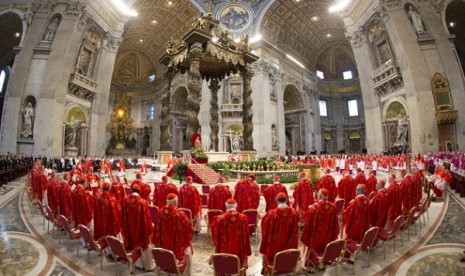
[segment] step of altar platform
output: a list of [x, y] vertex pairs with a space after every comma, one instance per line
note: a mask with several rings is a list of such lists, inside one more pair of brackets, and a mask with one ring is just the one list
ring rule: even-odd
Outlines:
[[215, 172], [212, 168], [209, 167], [204, 164], [191, 164], [186, 168], [192, 173], [194, 182], [209, 185], [216, 184], [219, 176], [219, 174]]

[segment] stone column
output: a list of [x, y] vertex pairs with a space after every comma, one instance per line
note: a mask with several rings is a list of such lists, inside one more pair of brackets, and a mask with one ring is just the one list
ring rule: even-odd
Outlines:
[[189, 55], [190, 63], [190, 69], [188, 75], [188, 86], [187, 109], [187, 120], [188, 124], [187, 135], [189, 141], [194, 133], [198, 132], [199, 128], [199, 123], [198, 116], [200, 108], [201, 89], [202, 81], [200, 71], [200, 63], [201, 59], [202, 47], [201, 43], [197, 42], [191, 47]]
[[210, 109], [210, 139], [212, 147], [214, 151], [218, 151], [218, 146], [219, 142], [218, 135], [219, 130], [218, 113], [218, 91], [220, 87], [218, 79], [212, 79], [209, 84], [209, 88], [211, 92]]
[[170, 122], [169, 118], [170, 112], [170, 97], [171, 83], [173, 75], [170, 71], [166, 71], [164, 75], [165, 86], [164, 90], [162, 94], [161, 103], [160, 128], [160, 150], [167, 151], [171, 150], [171, 146], [169, 140], [169, 130]]
[[252, 107], [253, 103], [252, 98], [251, 79], [253, 75], [253, 72], [249, 65], [241, 70], [241, 75], [243, 79], [243, 118], [242, 123], [244, 128], [243, 133], [243, 139], [244, 143], [243, 146], [243, 150], [250, 151], [254, 151], [253, 139], [252, 135], [253, 131], [253, 121], [252, 123], [253, 115]]

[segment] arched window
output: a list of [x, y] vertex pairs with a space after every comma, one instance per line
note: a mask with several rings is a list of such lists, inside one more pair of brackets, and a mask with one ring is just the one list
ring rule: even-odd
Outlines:
[[1, 70], [0, 73], [0, 94], [3, 94], [4, 90], [6, 90], [6, 74], [5, 70]]

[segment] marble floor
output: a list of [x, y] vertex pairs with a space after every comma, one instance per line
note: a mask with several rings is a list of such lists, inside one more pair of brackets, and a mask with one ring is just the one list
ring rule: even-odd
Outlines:
[[[100, 259], [95, 252], [91, 252], [88, 261], [85, 248], [77, 241], [68, 242], [63, 232], [48, 230], [39, 211], [29, 206], [27, 195], [24, 191], [24, 179], [18, 179], [0, 188], [0, 275], [115, 275], [129, 275], [129, 268], [123, 264], [116, 264], [107, 258], [103, 259], [103, 270], [100, 270]], [[465, 275], [465, 263], [458, 262], [465, 248], [465, 198], [460, 198], [451, 191], [443, 202], [433, 202], [421, 230], [416, 222], [416, 232], [412, 230], [409, 240], [406, 233], [403, 234], [403, 245], [399, 246], [399, 239], [395, 251], [392, 240], [386, 243], [386, 259], [383, 259], [383, 251], [381, 247], [374, 250], [370, 255], [371, 265], [367, 267], [367, 256], [365, 252], [356, 259], [355, 275]], [[194, 251], [191, 275], [213, 275], [213, 270], [208, 264], [208, 259], [214, 249], [203, 219], [201, 233], [196, 235], [193, 242]], [[260, 275], [261, 267], [261, 256], [258, 250], [260, 235], [252, 238], [252, 255], [249, 259], [248, 275]], [[352, 265], [343, 263], [338, 266], [338, 275], [352, 275]], [[163, 176], [158, 172], [150, 172], [145, 179], [149, 184]], [[315, 275], [336, 275], [335, 267], [329, 267], [325, 270], [315, 273]], [[137, 275], [153, 275], [154, 273], [136, 269]], [[259, 209], [263, 216], [265, 203], [262, 197]], [[128, 180], [133, 178], [134, 172], [128, 171]], [[298, 270], [298, 275], [306, 275], [302, 270]], [[76, 248], [79, 248], [79, 256], [76, 256]], [[336, 181], [341, 177], [335, 174]], [[235, 182], [228, 183], [232, 188]], [[290, 184], [287, 188], [292, 189]]]

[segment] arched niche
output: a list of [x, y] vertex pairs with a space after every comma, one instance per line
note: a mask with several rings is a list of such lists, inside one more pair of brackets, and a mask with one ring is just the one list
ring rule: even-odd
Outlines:
[[[397, 140], [398, 132], [398, 122], [400, 118], [408, 118], [408, 111], [405, 99], [399, 97], [391, 100], [384, 104], [382, 117], [383, 119], [382, 125], [383, 125], [385, 151], [388, 151], [393, 148]], [[407, 130], [409, 128], [407, 125]], [[408, 133], [410, 133], [409, 129]]]
[[178, 86], [172, 94], [170, 102], [171, 117], [170, 132], [172, 135], [172, 143], [174, 152], [179, 152], [186, 149], [190, 147], [189, 141], [186, 135], [187, 127], [187, 116], [186, 118], [187, 107], [186, 103], [187, 103], [188, 92], [186, 86]]
[[306, 150], [305, 143], [307, 119], [307, 113], [305, 109], [305, 103], [303, 95], [295, 85], [291, 84], [285, 86], [283, 97], [283, 101], [285, 125], [286, 145], [286, 154], [292, 154], [294, 155], [300, 153], [305, 154]]
[[20, 139], [23, 140], [32, 140], [33, 138], [34, 127], [37, 107], [37, 101], [35, 97], [31, 95], [27, 95], [24, 99], [22, 103], [21, 112], [22, 117], [21, 115], [22, 120], [20, 122], [21, 127], [20, 128]]
[[240, 149], [242, 146], [242, 142], [243, 132], [244, 128], [242, 124], [237, 122], [233, 122], [235, 123], [230, 123], [226, 124], [223, 128], [223, 151], [226, 152], [233, 152], [233, 144], [239, 145]]
[[20, 46], [23, 36], [24, 29], [23, 27], [22, 12], [8, 11], [6, 12], [0, 12], [0, 29], [2, 30], [0, 33], [0, 68], [7, 66], [12, 67], [16, 55], [14, 49], [16, 47]]
[[353, 153], [360, 152], [361, 148], [361, 144], [362, 136], [360, 132], [358, 131], [351, 131], [348, 133], [347, 140], [348, 138], [350, 152]]
[[395, 62], [395, 56], [393, 50], [392, 44], [384, 23], [380, 18], [374, 17], [367, 24], [367, 30], [366, 35], [369, 41], [370, 53], [373, 68], [378, 68], [386, 64], [391, 62]]
[[82, 107], [77, 105], [71, 105], [67, 107], [63, 121], [63, 146], [65, 155], [83, 155], [88, 154], [89, 150], [88, 138], [89, 132], [88, 112]]

